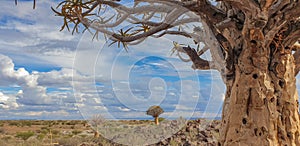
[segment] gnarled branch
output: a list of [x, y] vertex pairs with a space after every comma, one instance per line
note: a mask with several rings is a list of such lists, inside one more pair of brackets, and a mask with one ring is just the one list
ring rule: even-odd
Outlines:
[[193, 63], [193, 64], [192, 68], [195, 69], [205, 70], [214, 69], [218, 69], [213, 65], [215, 64], [211, 61], [208, 61], [203, 59], [199, 57], [195, 49], [194, 49], [189, 46], [185, 47], [183, 47], [183, 49], [185, 52], [189, 57]]
[[284, 33], [284, 38], [283, 43], [284, 47], [290, 47], [290, 49], [292, 45], [293, 45], [299, 40], [300, 36], [300, 20], [297, 21], [289, 23], [287, 30]]
[[[220, 35], [220, 31], [215, 26], [217, 23], [220, 28], [228, 25], [225, 20], [229, 20], [226, 14], [207, 0], [188, 1], [170, 0], [135, 0], [135, 3], [133, 7], [127, 7], [115, 1], [107, 0], [99, 0], [91, 1], [88, 3], [75, 2], [68, 0], [62, 3], [60, 12], [55, 11], [58, 16], [63, 16], [67, 27], [69, 22], [76, 23], [75, 28], [80, 21], [86, 28], [91, 28], [96, 31], [96, 33], [100, 32], [106, 34], [114, 43], [118, 42], [118, 44], [122, 43], [125, 49], [127, 45], [134, 45], [143, 42], [148, 37], [161, 37], [165, 35], [179, 35], [193, 39], [195, 43], [199, 45], [202, 41], [205, 45], [202, 51], [196, 52], [197, 58], [193, 55], [194, 51], [188, 50], [183, 52], [189, 52], [190, 60], [194, 62], [194, 69], [208, 69], [210, 68], [204, 60], [199, 57], [206, 51], [210, 50], [213, 58], [215, 61], [213, 68], [220, 70], [225, 67], [225, 55], [227, 50], [222, 50], [221, 46], [225, 41], [216, 39], [212, 36]], [[117, 13], [109, 18], [104, 18], [100, 16], [101, 12], [101, 7], [103, 6], [112, 8]], [[183, 29], [177, 29], [182, 25], [195, 22], [198, 23], [202, 21], [203, 20], [202, 26], [195, 26], [193, 32], [187, 32]], [[129, 25], [127, 23], [136, 25], [126, 30], [121, 29], [117, 33], [113, 30], [124, 24]], [[100, 12], [96, 14], [90, 15], [98, 8], [100, 8]], [[161, 14], [161, 20], [155, 19], [156, 14]], [[188, 61], [181, 56], [178, 53], [178, 57], [184, 61]], [[138, 27], [143, 29], [135, 29]], [[213, 49], [207, 49], [209, 48], [215, 48]], [[144, 2], [140, 5], [138, 4]]]

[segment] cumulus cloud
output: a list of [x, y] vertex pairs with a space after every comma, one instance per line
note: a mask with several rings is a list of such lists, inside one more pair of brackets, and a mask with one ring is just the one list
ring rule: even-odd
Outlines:
[[[0, 53], [9, 54], [15, 60], [21, 60], [21, 63], [42, 64], [40, 65], [49, 64], [54, 65], [62, 67], [72, 67], [73, 58], [75, 54], [75, 51], [77, 43], [80, 38], [80, 34], [74, 35], [67, 31], [59, 31], [62, 24], [62, 21], [60, 17], [56, 17], [52, 11], [51, 6], [55, 7], [57, 3], [53, 1], [41, 1], [37, 3], [37, 9], [33, 10], [32, 7], [32, 2], [28, 1], [23, 1], [19, 2], [18, 6], [14, 6], [10, 1], [3, 1], [1, 6], [0, 13], [0, 33], [6, 35], [0, 35]], [[28, 59], [21, 59], [25, 57]]]
[[47, 104], [51, 103], [51, 99], [46, 95], [46, 88], [42, 86], [39, 86], [37, 81], [38, 77], [37, 75], [31, 74], [23, 68], [18, 68], [20, 69], [15, 70], [13, 61], [8, 57], [1, 54], [0, 55], [0, 69], [1, 67], [0, 74], [0, 78], [1, 80], [0, 85], [3, 86], [9, 86], [16, 85], [21, 87], [22, 88], [22, 92], [18, 95], [18, 101], [25, 104]]
[[0, 92], [0, 109], [15, 109], [19, 107], [18, 103], [16, 102], [16, 98], [14, 96], [8, 95], [3, 94], [5, 93]]

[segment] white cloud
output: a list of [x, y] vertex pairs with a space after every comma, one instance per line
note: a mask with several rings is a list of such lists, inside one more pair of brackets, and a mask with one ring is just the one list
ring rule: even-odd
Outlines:
[[[51, 9], [51, 6], [55, 7], [57, 4], [57, 2], [51, 1], [41, 1], [37, 3], [36, 10], [32, 9], [32, 1], [20, 1], [18, 5], [14, 6], [10, 1], [1, 1], [0, 17], [1, 25], [0, 34], [6, 34], [4, 35], [0, 35], [0, 53], [7, 54], [14, 60], [21, 60], [24, 64], [28, 63], [35, 64], [43, 64], [54, 65], [62, 67], [67, 67], [71, 68], [73, 63], [73, 58], [75, 54], [76, 45], [81, 35], [79, 34], [73, 35], [69, 32], [65, 31], [59, 31], [63, 21], [62, 17], [57, 17]], [[21, 59], [21, 57], [27, 57], [27, 59]]]
[[118, 107], [118, 109], [122, 111], [127, 112], [131, 111], [131, 109], [122, 107]]
[[59, 110], [57, 111], [49, 111], [51, 112], [47, 111], [30, 111], [22, 113], [23, 114], [27, 116], [34, 116], [32, 117], [44, 116], [42, 115], [46, 116], [46, 115], [51, 117], [52, 116], [54, 117], [58, 115], [63, 116], [68, 116], [69, 114], [67, 111], [63, 110]]
[[51, 103], [51, 99], [46, 95], [46, 88], [38, 85], [37, 78], [38, 80], [38, 76], [31, 74], [28, 73], [24, 68], [20, 68], [17, 70], [14, 69], [14, 64], [12, 60], [8, 57], [1, 54], [0, 55], [0, 69], [1, 67], [0, 74], [0, 78], [1, 80], [0, 85], [5, 86], [17, 85], [21, 87], [22, 89], [22, 93], [18, 95], [19, 101], [23, 103], [32, 104], [47, 104]]
[[6, 95], [1, 92], [0, 93], [0, 110], [1, 108], [4, 109], [14, 109], [19, 107], [18, 103], [16, 102], [16, 98], [14, 96], [10, 95]]

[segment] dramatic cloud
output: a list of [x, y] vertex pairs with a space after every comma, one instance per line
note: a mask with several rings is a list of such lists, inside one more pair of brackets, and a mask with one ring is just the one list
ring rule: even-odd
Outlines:
[[0, 93], [0, 109], [15, 109], [19, 107], [18, 102], [17, 104], [16, 99], [15, 97], [10, 95], [6, 95], [1, 92]]
[[22, 92], [18, 95], [19, 101], [20, 102], [26, 104], [47, 104], [51, 103], [51, 99], [46, 95], [46, 88], [38, 85], [37, 78], [39, 77], [33, 74], [29, 74], [24, 68], [20, 68], [17, 70], [14, 69], [14, 64], [12, 60], [8, 57], [1, 54], [0, 55], [0, 69], [1, 67], [0, 73], [0, 77], [1, 81], [0, 85], [5, 86], [9, 86], [16, 85], [21, 87], [22, 88]]

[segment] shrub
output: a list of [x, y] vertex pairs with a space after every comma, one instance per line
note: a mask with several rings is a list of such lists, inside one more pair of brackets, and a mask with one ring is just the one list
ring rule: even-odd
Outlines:
[[77, 130], [73, 130], [72, 132], [75, 136], [76, 135], [82, 132], [82, 131]]
[[171, 140], [170, 142], [170, 146], [178, 146], [179, 145], [175, 140]]
[[10, 121], [9, 124], [9, 126], [15, 126], [19, 127], [21, 124], [19, 122], [15, 121]]
[[44, 134], [39, 134], [37, 137], [38, 140], [43, 140], [44, 139], [46, 135]]
[[159, 117], [158, 120], [160, 122], [164, 121], [166, 119], [162, 117]]
[[98, 114], [94, 115], [93, 115], [89, 121], [88, 123], [94, 128], [98, 126], [103, 125], [106, 121], [106, 120], [102, 115]]
[[44, 133], [49, 133], [50, 129], [47, 127], [41, 127], [41, 132]]
[[18, 132], [16, 135], [17, 138], [22, 138], [20, 139], [26, 140], [35, 134], [33, 133], [35, 132], [29, 131], [25, 132]]
[[50, 132], [54, 135], [57, 135], [61, 132], [58, 130], [53, 130]]
[[20, 123], [22, 127], [26, 126], [31, 127], [32, 125], [32, 121], [28, 121], [24, 120], [25, 121], [20, 121]]

